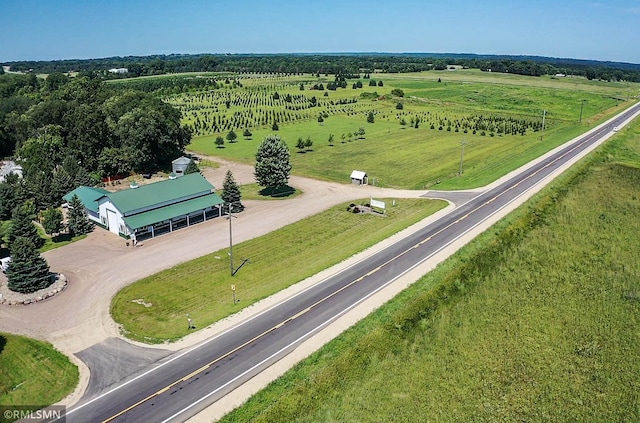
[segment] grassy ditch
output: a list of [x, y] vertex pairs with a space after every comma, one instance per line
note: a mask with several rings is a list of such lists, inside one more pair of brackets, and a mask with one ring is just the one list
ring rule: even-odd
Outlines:
[[640, 124], [625, 131], [514, 213], [494, 226], [399, 296], [317, 352], [225, 418], [223, 422], [356, 421], [640, 421], [640, 413], [640, 299], [640, 191]]
[[77, 367], [69, 361], [67, 357], [53, 348], [51, 344], [21, 336], [4, 333], [0, 333], [0, 406], [19, 405], [35, 405], [35, 409], [50, 405], [62, 399], [70, 393], [78, 383], [79, 375]]
[[[246, 265], [234, 277], [230, 276], [228, 255], [225, 249], [177, 266], [139, 281], [121, 290], [112, 301], [111, 312], [115, 321], [121, 324], [126, 335], [130, 338], [150, 343], [176, 340], [188, 333], [187, 313], [198, 328], [206, 326], [289, 286], [321, 271], [365, 249], [436, 212], [446, 206], [446, 202], [421, 199], [399, 199], [393, 207], [388, 207], [386, 216], [367, 214], [354, 214], [346, 211], [348, 204], [343, 204], [255, 239], [234, 246], [235, 266], [240, 264], [242, 258], [251, 258], [251, 263]], [[240, 302], [233, 304], [231, 284], [236, 286], [236, 297]]]

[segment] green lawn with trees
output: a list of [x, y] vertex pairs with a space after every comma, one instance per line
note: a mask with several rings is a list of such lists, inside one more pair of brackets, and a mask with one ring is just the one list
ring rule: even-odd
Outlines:
[[[189, 313], [197, 328], [202, 328], [329, 267], [423, 219], [445, 206], [446, 202], [421, 199], [396, 199], [396, 206], [388, 209], [386, 217], [372, 214], [355, 214], [347, 211], [348, 204], [343, 204], [255, 239], [234, 245], [233, 250], [235, 258], [250, 258], [251, 263], [244, 266], [235, 277], [230, 276], [229, 258], [225, 249], [182, 264], [131, 284], [115, 295], [111, 307], [111, 313], [115, 321], [122, 325], [124, 335], [138, 341], [153, 343], [177, 340], [188, 333], [185, 316]], [[239, 302], [233, 305], [229, 288], [232, 284], [236, 285]], [[152, 306], [146, 307], [139, 304], [139, 299]]]
[[373, 314], [318, 351], [221, 421], [283, 422], [298, 421], [314, 422], [339, 421], [377, 422], [382, 421], [640, 421], [640, 333], [637, 328], [640, 323], [640, 236], [640, 123], [635, 123], [528, 202]]
[[[582, 78], [559, 79], [548, 77], [537, 78], [464, 70], [454, 71], [371, 75], [361, 88], [327, 88], [334, 77], [286, 76], [242, 77], [240, 85], [224, 85], [217, 90], [167, 96], [165, 100], [182, 110], [184, 125], [192, 129], [194, 136], [189, 148], [203, 154], [219, 156], [252, 164], [258, 144], [267, 136], [277, 135], [289, 145], [293, 173], [323, 180], [347, 182], [352, 169], [363, 169], [381, 186], [417, 189], [431, 188], [446, 189], [470, 188], [484, 185], [581, 133], [630, 104], [629, 94], [638, 85], [619, 82], [588, 81]], [[224, 138], [229, 132], [240, 133], [249, 129], [250, 137], [242, 137], [235, 143], [224, 143]], [[462, 141], [466, 142], [463, 175], [458, 175]]]
[[78, 383], [79, 375], [77, 367], [65, 356], [53, 348], [51, 344], [21, 336], [4, 333], [0, 333], [0, 406], [21, 405], [45, 406], [55, 403], [70, 394]]

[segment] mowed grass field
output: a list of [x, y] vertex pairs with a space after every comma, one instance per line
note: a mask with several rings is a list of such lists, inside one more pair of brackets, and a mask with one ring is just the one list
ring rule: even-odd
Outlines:
[[[189, 333], [187, 318], [188, 313], [196, 328], [202, 328], [285, 288], [340, 262], [436, 212], [446, 206], [446, 202], [421, 199], [398, 199], [393, 207], [389, 207], [385, 216], [370, 214], [354, 214], [347, 211], [348, 204], [343, 204], [275, 231], [269, 234], [234, 246], [234, 266], [238, 266], [244, 258], [252, 259], [234, 277], [230, 276], [229, 257], [225, 249], [179, 265], [134, 283], [120, 291], [112, 300], [111, 313], [115, 321], [122, 325], [124, 334], [133, 339], [149, 343], [156, 343], [175, 340]], [[237, 304], [233, 304], [231, 284], [236, 285]], [[366, 199], [355, 204], [365, 204]]]
[[[268, 135], [276, 134], [287, 142], [292, 153], [293, 173], [319, 179], [348, 183], [352, 169], [364, 170], [380, 186], [416, 189], [432, 188], [457, 189], [483, 186], [581, 133], [630, 104], [638, 90], [638, 84], [591, 81], [580, 78], [531, 77], [495, 74], [470, 70], [407, 74], [372, 74], [371, 79], [383, 82], [383, 86], [369, 87], [367, 79], [362, 79], [363, 88], [351, 89], [352, 80], [347, 80], [348, 88], [329, 92], [325, 98], [322, 91], [309, 90], [310, 82], [299, 77], [277, 77], [242, 80], [245, 87], [223, 89], [213, 97], [199, 97], [195, 94], [173, 96], [166, 100], [183, 110], [185, 123], [193, 124], [195, 118], [206, 120], [201, 109], [209, 107], [208, 101], [219, 101], [208, 119], [224, 116], [231, 122], [236, 115], [238, 122], [252, 122], [250, 140], [242, 137], [243, 125], [236, 129], [237, 143], [225, 142], [224, 148], [217, 148], [214, 141], [217, 136], [227, 137], [228, 129], [194, 138], [189, 148], [202, 154], [222, 157], [253, 164], [258, 144]], [[461, 126], [456, 133], [456, 123], [479, 116], [487, 122], [497, 119], [526, 122], [529, 126], [525, 134], [499, 133], [497, 129], [464, 133]], [[276, 91], [282, 100], [285, 95], [316, 97], [318, 106], [310, 107], [302, 100], [291, 104], [300, 110], [285, 109], [285, 103], [272, 100]], [[298, 152], [295, 147], [299, 138], [313, 140], [312, 151]], [[462, 178], [458, 174], [463, 140], [465, 144]], [[273, 113], [279, 115], [278, 131], [272, 130], [271, 121]], [[391, 95], [393, 89], [403, 89], [404, 98]], [[362, 127], [366, 132], [361, 140], [354, 134]], [[367, 123], [368, 112], [376, 114], [374, 123]], [[417, 129], [409, 124], [415, 117], [421, 120]], [[546, 111], [544, 137], [541, 130], [543, 111]], [[221, 102], [226, 98], [233, 100], [227, 109]], [[325, 86], [333, 78], [319, 77]], [[333, 147], [327, 142], [331, 134], [334, 138]], [[395, 109], [399, 101], [404, 105], [402, 110]], [[302, 80], [306, 91], [298, 90]], [[321, 123], [317, 119], [320, 114], [326, 116]], [[399, 124], [403, 118], [407, 125]]]
[[587, 422], [640, 421], [640, 230], [640, 123], [635, 123], [552, 185], [376, 312], [317, 352], [222, 420], [226, 422], [359, 422], [574, 421]]
[[21, 405], [30, 405], [42, 407], [52, 404], [62, 399], [73, 391], [78, 382], [79, 376], [77, 367], [65, 356], [48, 343], [12, 334], [0, 333], [0, 406]]

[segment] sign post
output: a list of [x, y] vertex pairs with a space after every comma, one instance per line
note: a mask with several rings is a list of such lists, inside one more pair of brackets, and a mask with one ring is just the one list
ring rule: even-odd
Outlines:
[[235, 293], [236, 289], [235, 285], [231, 285], [232, 294], [233, 302], [234, 306], [236, 302], [236, 297]]
[[383, 214], [386, 214], [386, 206], [385, 202], [377, 200], [374, 200], [371, 196], [370, 198], [370, 204], [371, 208], [378, 208], [383, 210]]

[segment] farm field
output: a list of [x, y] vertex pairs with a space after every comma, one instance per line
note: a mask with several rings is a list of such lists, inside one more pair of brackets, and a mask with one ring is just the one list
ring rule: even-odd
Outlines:
[[[112, 300], [111, 313], [115, 321], [122, 325], [124, 334], [129, 338], [148, 343], [157, 343], [179, 339], [189, 332], [185, 317], [188, 312], [197, 328], [202, 328], [348, 258], [445, 207], [446, 202], [422, 199], [396, 199], [396, 205], [387, 209], [386, 216], [371, 214], [355, 214], [347, 211], [348, 204], [343, 204], [260, 237], [235, 245], [233, 249], [237, 266], [243, 258], [250, 258], [252, 263], [243, 267], [235, 277], [230, 276], [228, 250], [218, 251], [163, 271], [125, 287]], [[234, 305], [229, 287], [236, 284], [238, 303]], [[369, 200], [363, 200], [355, 204], [362, 204]]]
[[[292, 152], [293, 173], [324, 180], [347, 182], [352, 169], [365, 170], [376, 185], [398, 188], [423, 189], [428, 188], [449, 189], [470, 188], [482, 186], [581, 133], [630, 104], [638, 90], [638, 84], [591, 81], [581, 78], [526, 77], [459, 69], [455, 71], [427, 72], [411, 74], [371, 74], [369, 79], [344, 79], [345, 88], [327, 89], [335, 80], [334, 76], [299, 75], [295, 76], [259, 75], [220, 79], [221, 88], [166, 96], [164, 100], [182, 110], [184, 122], [194, 129], [194, 137], [189, 148], [200, 153], [252, 164], [257, 146], [265, 136], [275, 133], [287, 142]], [[311, 141], [312, 146], [296, 149], [299, 139]], [[464, 142], [463, 175], [459, 176], [462, 141]], [[214, 143], [219, 136], [225, 141], [222, 149]], [[231, 131], [236, 135], [236, 139], [226, 139]], [[373, 123], [368, 122], [369, 113], [373, 115]], [[251, 136], [242, 136], [248, 129]]]
[[70, 393], [77, 385], [79, 376], [77, 367], [68, 360], [66, 356], [56, 350], [48, 343], [16, 335], [0, 333], [0, 406], [31, 404], [37, 407], [52, 404], [60, 400]]
[[259, 422], [396, 421], [640, 421], [640, 333], [637, 328], [640, 323], [640, 237], [640, 123], [635, 123], [517, 210], [376, 312], [318, 351], [222, 420]]

